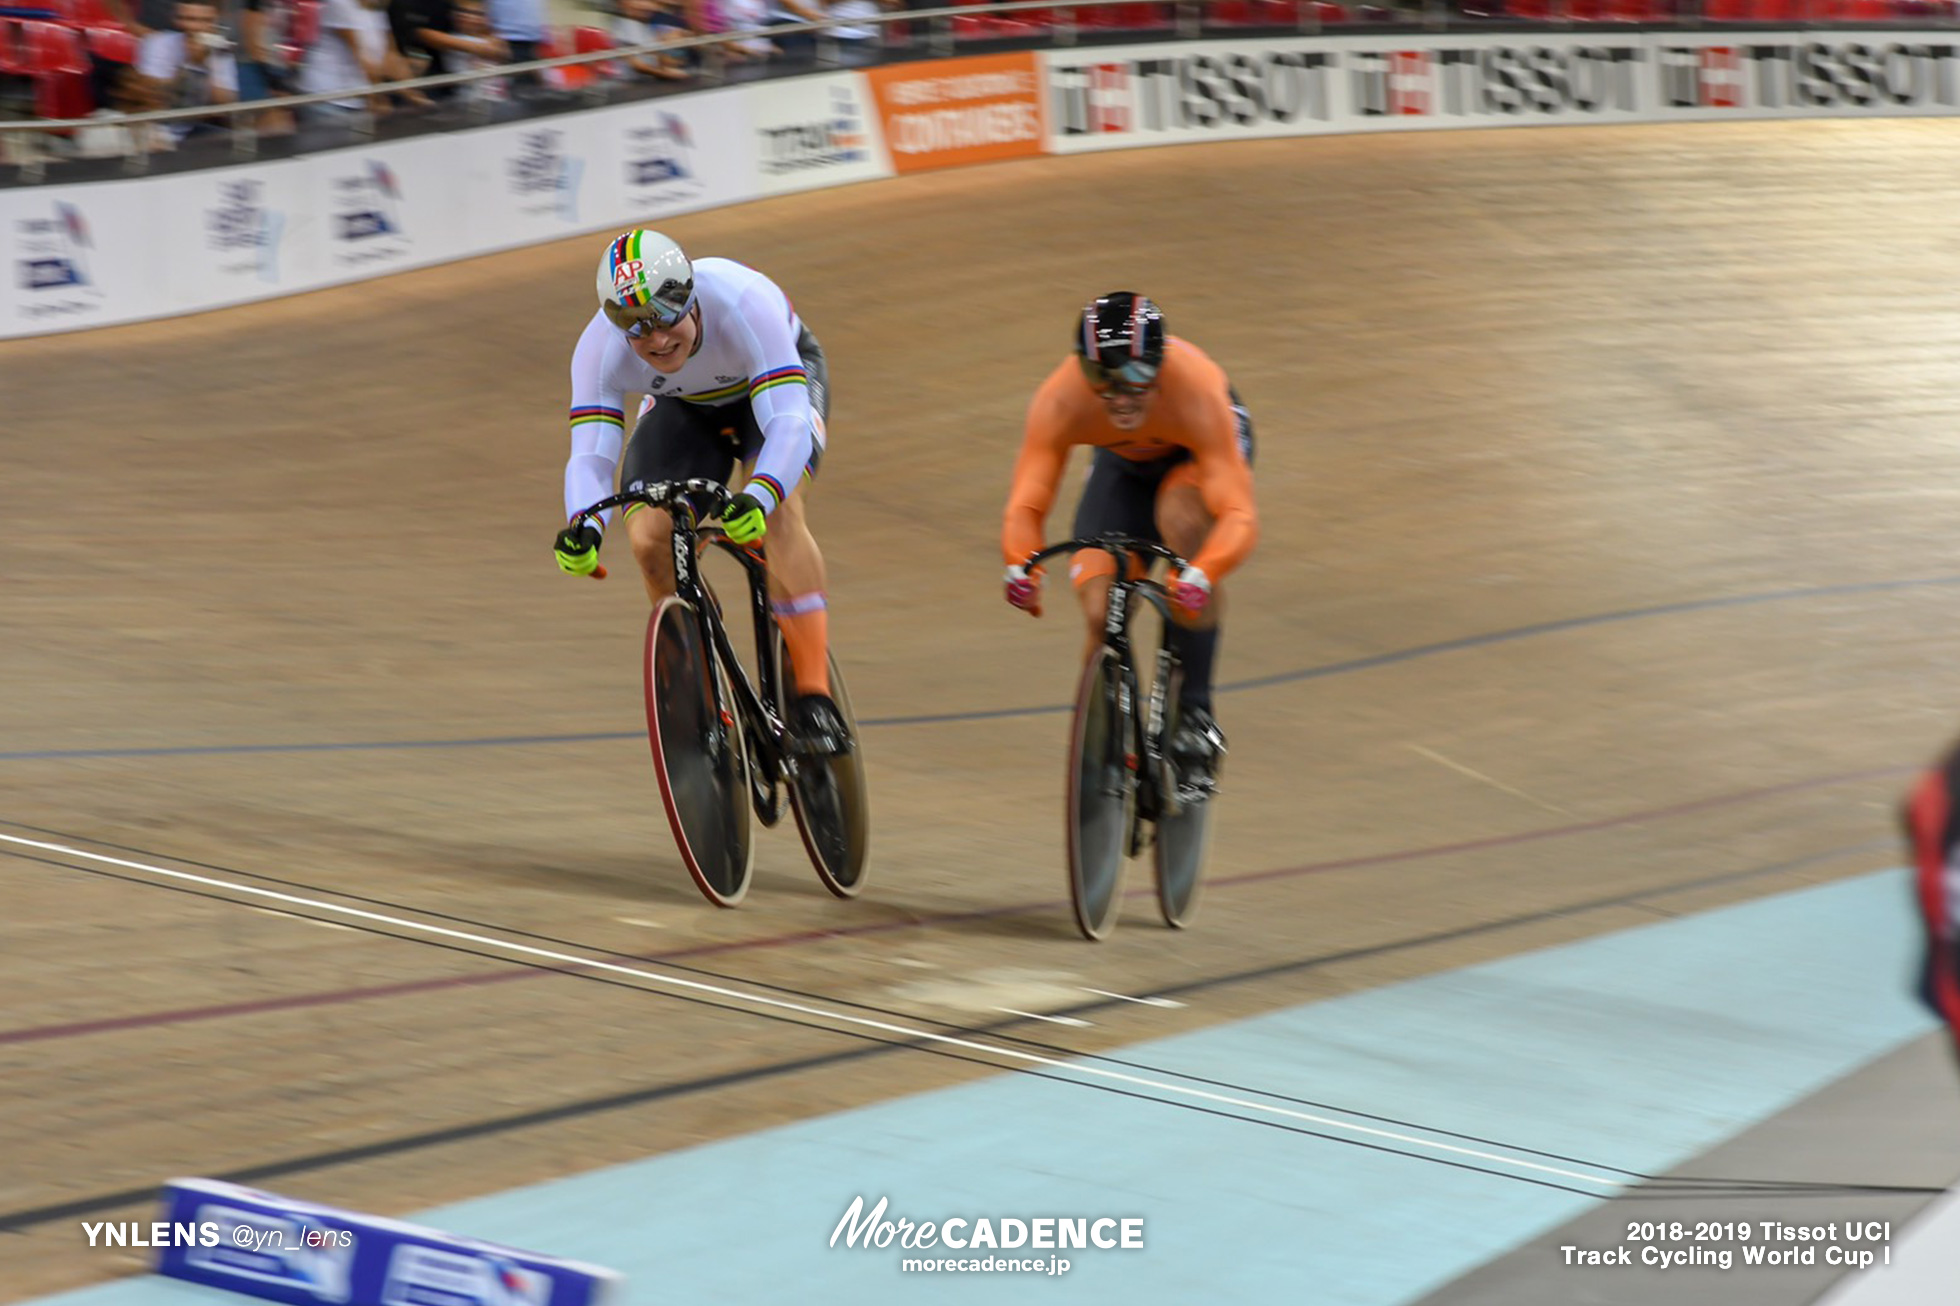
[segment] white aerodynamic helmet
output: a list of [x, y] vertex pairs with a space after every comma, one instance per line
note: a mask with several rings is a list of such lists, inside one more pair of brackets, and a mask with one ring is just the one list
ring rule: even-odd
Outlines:
[[693, 266], [676, 242], [658, 232], [641, 229], [622, 234], [610, 243], [597, 268], [596, 286], [601, 308], [610, 322], [631, 336], [639, 336], [654, 328], [671, 328], [695, 306], [695, 291]]

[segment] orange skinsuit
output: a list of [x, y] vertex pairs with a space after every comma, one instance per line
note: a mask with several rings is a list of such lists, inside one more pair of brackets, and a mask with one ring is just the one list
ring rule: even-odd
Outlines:
[[[1240, 449], [1228, 378], [1222, 369], [1192, 343], [1170, 335], [1156, 389], [1140, 428], [1127, 432], [1114, 427], [1074, 357], [1067, 358], [1042, 384], [1031, 402], [1003, 525], [1002, 548], [1007, 564], [1018, 565], [1043, 546], [1043, 526], [1072, 446], [1099, 446], [1134, 462], [1148, 462], [1182, 447], [1192, 450], [1192, 458], [1172, 469], [1161, 485], [1196, 484], [1214, 523], [1198, 555], [1189, 560], [1215, 584], [1251, 554], [1258, 532], [1251, 473]], [[1101, 568], [1084, 567], [1084, 572], [1113, 570], [1105, 557]]]

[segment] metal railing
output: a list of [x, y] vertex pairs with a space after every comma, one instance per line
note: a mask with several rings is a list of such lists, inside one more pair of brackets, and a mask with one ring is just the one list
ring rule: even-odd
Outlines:
[[[1187, 40], [1202, 35], [1217, 0], [1011, 0], [1003, 3], [902, 11], [700, 35], [452, 73], [252, 101], [70, 119], [0, 120], [0, 164], [15, 165], [23, 182], [43, 181], [48, 162], [67, 157], [51, 140], [81, 130], [122, 129], [129, 145], [122, 155], [126, 174], [141, 174], [150, 167], [152, 127], [228, 120], [234, 158], [256, 158], [262, 137], [253, 120], [268, 111], [301, 109], [359, 98], [363, 107], [350, 111], [345, 125], [356, 139], [372, 138], [377, 122], [369, 97], [487, 82], [540, 80], [546, 73], [652, 55], [698, 52], [701, 67], [695, 85], [715, 86], [727, 81], [729, 45], [809, 35], [816, 69], [843, 68], [845, 47], [874, 48], [882, 59], [914, 52], [913, 26], [926, 28], [923, 53], [936, 57], [951, 55], [961, 41], [959, 20], [1011, 18], [1020, 12], [1046, 15], [1041, 42], [1073, 48], [1085, 32], [1126, 42], [1146, 42], [1163, 34]], [[1546, 22], [1461, 11], [1446, 0], [1414, 0], [1409, 5], [1371, 4], [1378, 19], [1340, 22], [1338, 30], [1363, 34], [1385, 27], [1488, 32], [1522, 27], [1564, 31], [1580, 26], [1631, 26], [1576, 17], [1573, 0], [1551, 0], [1557, 10]], [[1140, 3], [1170, 13], [1164, 29], [1079, 22], [1078, 10], [1135, 9]], [[544, 102], [605, 104], [623, 81], [600, 75], [584, 87], [547, 89]], [[1317, 5], [1301, 0], [1287, 29], [1310, 35], [1325, 30]], [[464, 105], [465, 124], [489, 121], [497, 102], [486, 98]], [[1702, 26], [1702, 0], [1682, 0], [1685, 10], [1675, 24], [1690, 29]], [[1914, 29], [1959, 26], [1951, 15], [1899, 18]], [[1818, 26], [1830, 0], [1809, 0], [1806, 9], [1816, 18], [1777, 23], [1776, 27]], [[878, 28], [877, 40], [838, 39], [836, 28]], [[995, 45], [1014, 37], [981, 30], [966, 42]], [[1258, 28], [1229, 23], [1224, 30], [1255, 32]], [[344, 139], [312, 148], [336, 148]]]

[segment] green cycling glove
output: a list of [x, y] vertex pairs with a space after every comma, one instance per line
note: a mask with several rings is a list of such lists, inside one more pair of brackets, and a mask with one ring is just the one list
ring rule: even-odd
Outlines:
[[760, 501], [746, 492], [733, 495], [721, 516], [724, 532], [731, 541], [739, 545], [746, 545], [761, 539], [767, 531], [766, 515]]
[[555, 541], [554, 551], [559, 567], [568, 574], [578, 576], [590, 576], [599, 566], [599, 551], [603, 534], [591, 524], [583, 524], [575, 530], [569, 527], [559, 532]]

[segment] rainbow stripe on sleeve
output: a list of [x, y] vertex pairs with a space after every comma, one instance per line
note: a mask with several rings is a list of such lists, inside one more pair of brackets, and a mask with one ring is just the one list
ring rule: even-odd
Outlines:
[[575, 406], [570, 409], [569, 423], [573, 426], [589, 422], [599, 422], [623, 429], [623, 410], [604, 406]]
[[788, 497], [779, 480], [766, 474], [759, 473], [752, 477], [745, 489], [752, 492], [759, 486], [765, 488], [773, 495], [777, 507]]
[[766, 390], [785, 384], [808, 385], [806, 369], [800, 365], [793, 365], [761, 374], [750, 380], [749, 392], [752, 397]]

